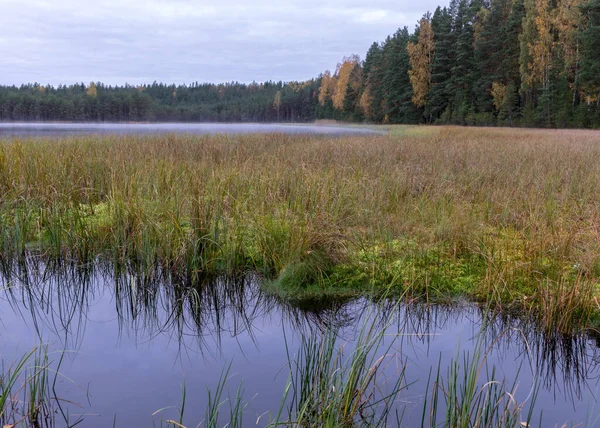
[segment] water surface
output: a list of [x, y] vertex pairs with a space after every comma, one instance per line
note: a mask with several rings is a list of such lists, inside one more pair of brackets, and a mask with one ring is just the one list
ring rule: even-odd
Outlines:
[[71, 422], [83, 418], [82, 426], [135, 426], [160, 425], [160, 420], [177, 419], [184, 382], [187, 396], [184, 422], [189, 426], [197, 426], [204, 418], [208, 388], [214, 390], [224, 369], [231, 364], [228, 388], [232, 394], [242, 384], [247, 405], [244, 414], [245, 426], [266, 426], [270, 416], [277, 412], [289, 377], [288, 358], [296, 353], [302, 337], [321, 334], [328, 329], [337, 329], [338, 343], [350, 351], [362, 326], [375, 323], [386, 328], [386, 341], [392, 346], [385, 372], [389, 379], [395, 379], [404, 367], [406, 387], [395, 406], [403, 412], [402, 427], [420, 426], [429, 374], [440, 365], [444, 374], [451, 358], [473, 350], [477, 336], [483, 338], [488, 355], [487, 368], [497, 367], [497, 378], [518, 382], [517, 399], [530, 402], [535, 385], [539, 385], [535, 420], [545, 426], [575, 425], [596, 414], [600, 354], [596, 338], [588, 335], [548, 337], [535, 331], [529, 324], [516, 318], [486, 315], [479, 307], [469, 304], [454, 306], [399, 305], [392, 302], [372, 303], [367, 300], [305, 302], [293, 305], [263, 294], [256, 277], [213, 280], [191, 286], [146, 281], [128, 273], [116, 276], [109, 270], [82, 271], [65, 269], [53, 270], [38, 267], [34, 272], [15, 274], [3, 280], [0, 301], [0, 348], [3, 360], [10, 362], [42, 342], [48, 345], [51, 357], [55, 362], [66, 349], [57, 394], [75, 404], [66, 404]]
[[378, 134], [376, 130], [354, 126], [337, 126], [305, 124], [270, 124], [206, 123], [164, 123], [142, 124], [111, 124], [89, 123], [0, 123], [0, 137], [30, 136], [35, 137], [100, 134], [142, 135], [161, 134], [234, 134], [257, 133], [274, 133], [340, 136], [349, 135], [359, 135]]

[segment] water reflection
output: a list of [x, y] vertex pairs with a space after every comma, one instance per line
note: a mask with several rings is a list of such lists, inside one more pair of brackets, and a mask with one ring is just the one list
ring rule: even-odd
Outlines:
[[[101, 365], [118, 367], [126, 358], [156, 358], [157, 351], [178, 359], [177, 366], [185, 376], [196, 371], [199, 379], [215, 377], [214, 360], [220, 364], [237, 357], [244, 361], [238, 372], [246, 379], [259, 378], [244, 385], [250, 392], [266, 378], [271, 380], [285, 368], [289, 344], [299, 344], [300, 338], [335, 330], [341, 343], [352, 344], [365, 324], [385, 329], [394, 347], [405, 360], [407, 382], [414, 382], [407, 397], [414, 405], [414, 414], [404, 415], [409, 424], [420, 420], [420, 404], [426, 391], [426, 382], [431, 369], [457, 355], [457, 350], [472, 350], [474, 338], [482, 339], [488, 356], [487, 365], [497, 365], [508, 380], [517, 377], [523, 385], [522, 394], [527, 395], [535, 383], [542, 386], [537, 407], [544, 410], [544, 420], [559, 424], [570, 420], [581, 422], [590, 404], [595, 402], [599, 371], [598, 335], [590, 332], [569, 336], [537, 331], [533, 321], [510, 314], [493, 313], [473, 304], [449, 305], [400, 304], [387, 300], [374, 303], [366, 299], [302, 301], [288, 302], [260, 292], [259, 279], [252, 275], [236, 278], [206, 278], [193, 284], [184, 278], [171, 277], [168, 273], [147, 275], [133, 270], [117, 271], [110, 265], [77, 266], [67, 263], [47, 265], [32, 258], [4, 273], [2, 281], [3, 295], [0, 299], [1, 318], [6, 328], [15, 333], [17, 343], [26, 342], [25, 328], [32, 328], [39, 341], [50, 341], [54, 349], [78, 351], [71, 356], [74, 365], [82, 364], [82, 375], [99, 376], [89, 368]], [[258, 414], [278, 406], [286, 373], [254, 403]], [[119, 414], [132, 411], [122, 402], [133, 397], [122, 397], [121, 407], [113, 401], [105, 403], [100, 391], [95, 397], [105, 409], [117, 405], [112, 411]], [[158, 379], [166, 361], [157, 359], [148, 370]], [[98, 350], [112, 346], [113, 359], [104, 359]], [[177, 398], [179, 390], [166, 390], [172, 400]], [[145, 423], [148, 419], [135, 419], [133, 415], [129, 423]], [[173, 360], [167, 365], [168, 376], [172, 376]], [[103, 375], [121, 377], [125, 374], [115, 369], [115, 373]], [[130, 380], [133, 384], [140, 380], [133, 375]], [[138, 418], [147, 410], [139, 408]], [[11, 341], [3, 337], [5, 347]], [[155, 410], [170, 403], [161, 403]]]
[[581, 399], [587, 394], [593, 394], [599, 379], [600, 373], [599, 365], [600, 357], [597, 332], [590, 330], [577, 335], [567, 335], [557, 332], [541, 331], [535, 328], [535, 323], [531, 320], [521, 317], [517, 314], [503, 313], [498, 314], [482, 313], [479, 317], [486, 317], [487, 326], [485, 336], [489, 345], [494, 347], [499, 353], [526, 359], [535, 377], [547, 391], [551, 391], [556, 399], [562, 398], [572, 402]]

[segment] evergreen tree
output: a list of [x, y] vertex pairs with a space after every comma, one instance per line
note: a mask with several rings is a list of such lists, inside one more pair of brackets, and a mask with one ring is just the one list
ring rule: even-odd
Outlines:
[[193, 82], [187, 86], [155, 82], [138, 86], [109, 86], [98, 82], [53, 86], [36, 82], [19, 86], [0, 86], [0, 121], [217, 121], [240, 122], [308, 121], [323, 119], [397, 123], [440, 123], [600, 127], [600, 0], [451, 0], [447, 8], [438, 7], [431, 18], [428, 13], [412, 34], [404, 27], [381, 43], [372, 43], [363, 63], [355, 56], [344, 58], [333, 75], [328, 72], [305, 82], [265, 82], [212, 84]]
[[453, 53], [452, 36], [452, 17], [447, 8], [442, 9], [438, 7], [433, 15], [431, 24], [434, 36], [434, 56], [431, 68], [431, 86], [429, 91], [425, 109], [425, 116], [428, 123], [432, 123], [438, 120], [449, 104], [450, 96], [448, 89], [450, 82]]
[[453, 30], [456, 42], [454, 46], [456, 57], [451, 71], [450, 88], [453, 94], [452, 109], [453, 107], [452, 122], [460, 124], [466, 124], [471, 120], [470, 116], [473, 110], [473, 90], [475, 61], [474, 56], [474, 33], [473, 24], [478, 3], [474, 1], [470, 3], [468, 0], [460, 0], [457, 9], [453, 22]]
[[407, 50], [407, 45], [410, 39], [410, 35], [407, 28], [405, 27], [396, 32], [392, 38], [387, 41], [384, 51], [386, 70], [382, 86], [385, 92], [384, 105], [385, 116], [389, 123], [411, 123], [418, 122], [420, 114], [418, 110], [414, 107], [411, 101], [413, 94], [409, 77], [409, 56]]
[[496, 82], [506, 85], [504, 74], [502, 67], [505, 59], [505, 47], [507, 20], [511, 7], [510, 0], [491, 0], [490, 9], [482, 8], [478, 15], [480, 19], [480, 29], [475, 39], [475, 61], [477, 65], [479, 77], [475, 84], [474, 91], [476, 95], [477, 103], [477, 108], [479, 112], [491, 112], [493, 108], [492, 85]]
[[585, 91], [588, 104], [593, 102], [600, 103], [600, 0], [592, 0], [581, 9], [587, 21], [587, 27], [582, 33], [581, 37], [583, 45], [580, 74], [579, 76], [581, 84]]

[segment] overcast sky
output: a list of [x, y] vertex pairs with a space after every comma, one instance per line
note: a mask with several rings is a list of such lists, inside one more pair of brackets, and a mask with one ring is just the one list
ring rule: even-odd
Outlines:
[[435, 9], [439, 0], [425, 0], [418, 2], [407, 0], [297, 0], [292, 1], [190, 0], [0, 0], [0, 84], [18, 84], [29, 82], [48, 84], [100, 81], [109, 84], [137, 84], [158, 81], [171, 83], [284, 80], [307, 80], [327, 69], [333, 69], [342, 57], [356, 52], [362, 58], [373, 41], [380, 41], [406, 24], [412, 32], [423, 12]]

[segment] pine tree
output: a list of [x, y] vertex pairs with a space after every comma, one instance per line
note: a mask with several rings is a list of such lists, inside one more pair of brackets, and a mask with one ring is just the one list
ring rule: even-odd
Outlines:
[[388, 40], [384, 49], [384, 54], [386, 69], [382, 86], [385, 92], [384, 105], [384, 113], [389, 123], [409, 123], [418, 122], [421, 115], [418, 110], [412, 105], [413, 92], [409, 75], [409, 68], [410, 62], [407, 47], [410, 37], [409, 30], [405, 27], [398, 30], [390, 40]]
[[428, 95], [425, 111], [427, 122], [431, 123], [437, 121], [448, 106], [450, 97], [447, 88], [450, 83], [453, 51], [452, 50], [452, 18], [447, 8], [441, 9], [438, 7], [433, 15], [431, 23], [434, 36], [434, 55], [431, 67], [431, 86]]
[[373, 122], [380, 123], [383, 121], [385, 116], [383, 103], [385, 96], [385, 91], [383, 85], [384, 78], [386, 73], [386, 67], [384, 59], [384, 50], [391, 37], [388, 37], [387, 41], [381, 46], [375, 42], [367, 53], [365, 60], [363, 76], [363, 93], [361, 97], [361, 103], [366, 119]]
[[587, 103], [600, 103], [600, 28], [600, 0], [592, 0], [582, 7], [582, 11], [584, 16], [587, 21], [587, 27], [582, 33], [581, 37], [583, 46], [582, 53], [580, 74], [579, 76], [581, 84], [585, 91], [586, 99]]
[[453, 94], [452, 109], [453, 107], [452, 121], [456, 123], [463, 124], [470, 122], [470, 115], [473, 109], [473, 90], [475, 64], [474, 55], [474, 34], [473, 23], [479, 3], [474, 1], [470, 3], [468, 0], [460, 0], [457, 9], [453, 22], [453, 30], [456, 40], [454, 47], [456, 53], [456, 57], [451, 72], [450, 88]]
[[478, 15], [481, 20], [478, 33], [475, 37], [475, 60], [479, 72], [479, 76], [474, 88], [477, 100], [477, 107], [479, 112], [492, 112], [495, 103], [492, 94], [492, 87], [495, 82], [497, 88], [501, 85], [506, 89], [506, 84], [502, 67], [504, 59], [505, 39], [505, 30], [511, 5], [510, 0], [491, 0], [490, 9], [482, 8]]

